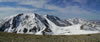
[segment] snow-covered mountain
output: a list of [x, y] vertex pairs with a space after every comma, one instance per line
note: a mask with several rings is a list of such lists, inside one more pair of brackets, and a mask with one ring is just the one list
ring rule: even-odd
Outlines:
[[100, 31], [100, 27], [94, 23], [92, 23], [92, 22], [81, 19], [76, 18], [72, 19], [65, 20], [65, 21], [55, 16], [49, 15], [44, 15], [44, 16], [36, 14], [37, 13], [23, 13], [21, 14], [20, 14], [6, 18], [2, 20], [0, 20], [0, 31], [3, 32], [18, 33], [30, 34], [41, 35], [73, 35], [84, 34], [99, 33]]

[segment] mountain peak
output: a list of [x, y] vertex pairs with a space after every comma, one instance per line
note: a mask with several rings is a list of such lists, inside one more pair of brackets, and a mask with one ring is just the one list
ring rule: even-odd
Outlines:
[[[22, 14], [18, 14], [14, 16], [9, 18], [9, 16], [6, 20], [5, 18], [6, 21], [4, 22], [3, 20], [3, 24], [1, 21], [0, 24], [0, 31], [5, 32], [20, 33], [28, 34], [43, 35], [61, 35], [76, 34], [81, 34], [83, 33], [79, 33], [81, 32], [85, 33], [83, 32], [88, 33], [93, 33], [94, 31], [93, 30], [97, 31], [95, 30], [99, 31], [98, 27], [95, 26], [95, 24], [87, 24], [87, 21], [86, 24], [87, 25], [81, 24], [79, 23], [84, 23], [85, 21], [82, 20], [78, 18], [75, 18], [64, 21], [62, 20], [58, 17], [51, 15], [47, 15], [43, 16], [39, 15], [36, 13], [20, 13]], [[87, 32], [85, 31], [82, 30], [87, 30]], [[79, 32], [75, 32], [78, 31], [79, 31]], [[93, 32], [88, 32], [91, 31]]]
[[39, 14], [33, 13], [23, 13], [16, 15], [19, 16], [30, 16], [34, 17], [38, 15]]

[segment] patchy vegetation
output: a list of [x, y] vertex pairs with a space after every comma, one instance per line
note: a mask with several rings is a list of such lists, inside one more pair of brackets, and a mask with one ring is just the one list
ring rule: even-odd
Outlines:
[[26, 34], [22, 34], [8, 33], [0, 32], [0, 42], [100, 42], [100, 34], [94, 34], [80, 35], [48, 35], [42, 36], [44, 35], [38, 35]]

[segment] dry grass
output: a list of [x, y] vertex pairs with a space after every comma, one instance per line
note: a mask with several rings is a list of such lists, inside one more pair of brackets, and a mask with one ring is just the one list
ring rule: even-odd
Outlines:
[[36, 35], [22, 34], [8, 33], [0, 32], [0, 42], [100, 42], [100, 34], [95, 34], [81, 35], [69, 35], [71, 36], [65, 35], [46, 35], [44, 36], [40, 35]]

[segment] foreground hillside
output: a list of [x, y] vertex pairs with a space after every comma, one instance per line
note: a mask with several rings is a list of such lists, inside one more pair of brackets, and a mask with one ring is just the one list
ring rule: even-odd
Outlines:
[[66, 35], [58, 36], [52, 35], [54, 36], [48, 35], [45, 36], [41, 35], [36, 35], [22, 34], [8, 33], [0, 32], [0, 42], [100, 42], [100, 34], [95, 34], [81, 35], [72, 35], [74, 36], [70, 35], [69, 35], [64, 36]]

